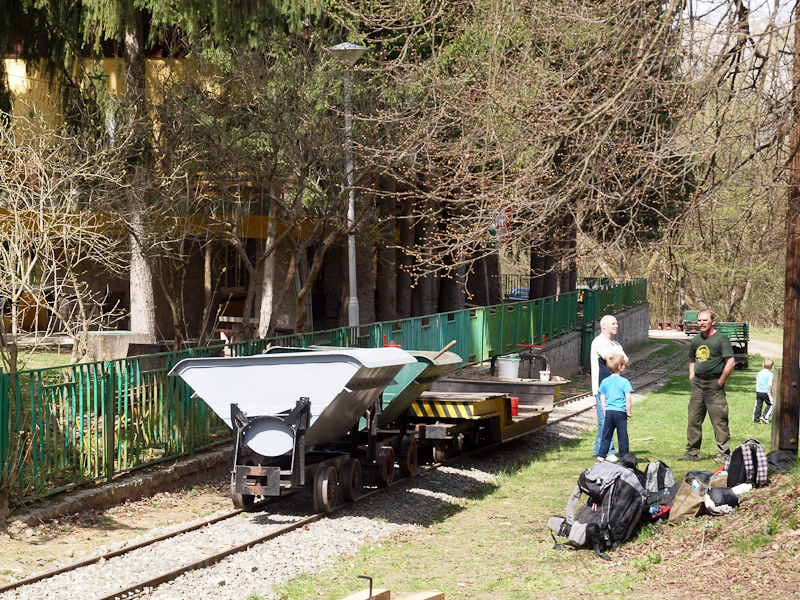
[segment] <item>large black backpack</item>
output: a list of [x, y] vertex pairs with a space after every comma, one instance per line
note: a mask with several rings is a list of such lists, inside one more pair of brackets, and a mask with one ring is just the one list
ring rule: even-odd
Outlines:
[[[647, 495], [639, 480], [632, 470], [607, 461], [599, 463], [579, 475], [578, 483], [567, 504], [566, 516], [553, 516], [548, 521], [548, 526], [555, 534], [567, 538], [567, 545], [574, 548], [592, 548], [597, 556], [610, 560], [604, 551], [616, 549], [617, 545], [630, 539], [639, 525], [643, 509], [646, 503]], [[589, 495], [586, 504], [578, 506], [583, 494]], [[562, 548], [552, 533], [556, 548]]]

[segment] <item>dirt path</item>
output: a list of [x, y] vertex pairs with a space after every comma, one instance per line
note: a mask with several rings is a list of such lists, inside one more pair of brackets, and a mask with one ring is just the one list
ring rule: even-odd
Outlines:
[[[751, 338], [748, 345], [748, 350], [750, 354], [758, 354], [766, 358], [782, 358], [782, 344], [768, 341]], [[649, 330], [649, 337], [652, 339], [668, 339], [684, 340], [689, 337], [683, 332], [675, 330], [666, 331], [658, 330]]]
[[782, 358], [782, 352], [783, 348], [781, 344], [777, 344], [779, 343], [751, 339], [748, 345], [748, 350], [750, 354], [758, 354], [766, 358]]

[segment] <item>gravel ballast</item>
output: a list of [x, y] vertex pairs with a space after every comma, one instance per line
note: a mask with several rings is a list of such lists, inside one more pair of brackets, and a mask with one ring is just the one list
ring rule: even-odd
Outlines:
[[[305, 573], [316, 573], [333, 565], [337, 557], [353, 555], [363, 546], [374, 545], [401, 532], [414, 532], [426, 521], [442, 513], [449, 506], [459, 504], [482, 484], [494, 482], [499, 473], [524, 461], [543, 450], [580, 436], [583, 431], [596, 423], [593, 411], [588, 411], [579, 416], [547, 427], [540, 431], [505, 445], [498, 450], [464, 458], [456, 464], [426, 473], [385, 493], [292, 532], [233, 555], [211, 567], [187, 573], [172, 582], [164, 584], [142, 596], [159, 600], [205, 598], [240, 600], [255, 592], [262, 597], [276, 598], [273, 588]], [[299, 494], [268, 507], [266, 512], [244, 514], [111, 559], [12, 590], [0, 596], [4, 600], [71, 600], [75, 598], [96, 598], [266, 534], [313, 513], [311, 494]], [[154, 530], [148, 535], [161, 535], [165, 530]]]

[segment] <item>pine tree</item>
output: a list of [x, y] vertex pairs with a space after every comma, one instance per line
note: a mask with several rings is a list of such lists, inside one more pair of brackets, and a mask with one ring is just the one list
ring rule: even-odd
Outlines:
[[[125, 125], [138, 142], [136, 156], [132, 157], [131, 179], [135, 181], [140, 170], [150, 167], [153, 160], [148, 147], [150, 132], [146, 102], [145, 59], [147, 50], [171, 32], [178, 32], [189, 45], [205, 41], [204, 47], [219, 60], [232, 45], [258, 45], [258, 34], [266, 28], [285, 32], [300, 30], [304, 19], [321, 13], [321, 0], [135, 0], [86, 0], [75, 2], [55, 0], [10, 0], [0, 19], [0, 43], [7, 49], [13, 44], [22, 47], [22, 58], [29, 60], [29, 69], [37, 68], [41, 57], [66, 114], [88, 116], [90, 121], [105, 118], [104, 111], [90, 109], [92, 86], [86, 86], [87, 74], [84, 70], [82, 55], [102, 56], [102, 44], [112, 40], [123, 48], [125, 79], [125, 93], [122, 109]], [[140, 245], [145, 238], [142, 205], [145, 200], [133, 184], [128, 204], [131, 254], [130, 270], [131, 330], [147, 334], [154, 342], [156, 337], [152, 268], [147, 259], [148, 250]], [[8, 88], [4, 65], [0, 60], [0, 113], [10, 114], [12, 96]]]

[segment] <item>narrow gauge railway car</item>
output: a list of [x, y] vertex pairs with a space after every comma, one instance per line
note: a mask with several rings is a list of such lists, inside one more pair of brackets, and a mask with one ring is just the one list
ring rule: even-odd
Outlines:
[[[346, 439], [340, 441], [340, 449], [349, 450], [351, 457], [356, 460], [360, 468], [374, 473], [377, 485], [382, 487], [393, 483], [396, 462], [403, 477], [414, 475], [417, 465], [417, 439], [420, 435], [415, 424], [411, 424], [412, 406], [423, 392], [444, 374], [462, 365], [462, 358], [455, 353], [444, 351], [439, 352], [409, 350], [415, 361], [404, 366], [362, 418]], [[305, 353], [334, 350], [347, 351], [347, 348], [335, 348], [319, 346], [307, 348], [274, 347], [267, 350], [266, 354], [295, 353]], [[346, 501], [352, 499], [343, 487], [343, 496]]]
[[[278, 496], [282, 490], [312, 484], [315, 508], [320, 512], [334, 508], [340, 492], [344, 501], [351, 501], [361, 494], [362, 470], [373, 473], [378, 487], [392, 484], [396, 458], [403, 476], [413, 475], [417, 465], [418, 444], [431, 449], [434, 460], [441, 461], [466, 449], [495, 445], [545, 426], [559, 384], [458, 374], [440, 378], [463, 363], [459, 355], [449, 352], [404, 351], [398, 348], [358, 349], [310, 349], [276, 348], [254, 357], [185, 359], [170, 372], [180, 376], [235, 431], [235, 456], [231, 479], [231, 493], [234, 506], [249, 509], [257, 496]], [[519, 415], [513, 414], [511, 397], [519, 398]]]
[[339, 350], [299, 353], [264, 354], [246, 357], [185, 359], [176, 365], [169, 374], [180, 376], [211, 409], [233, 429], [235, 436], [235, 454], [231, 480], [231, 495], [235, 506], [246, 509], [252, 507], [256, 495], [279, 496], [282, 489], [299, 488], [312, 480], [315, 506], [318, 511], [330, 510], [336, 503], [341, 477], [343, 497], [350, 499], [361, 492], [361, 475], [358, 461], [339, 449], [336, 443], [346, 437], [403, 367], [417, 362], [409, 353], [397, 348]]
[[[546, 425], [556, 397], [560, 394], [560, 385], [565, 382], [546, 382], [517, 378], [502, 378], [460, 373], [444, 377], [432, 384], [429, 391], [422, 393], [412, 408], [411, 422], [419, 433], [421, 443], [432, 446], [434, 461], [441, 462], [462, 451], [483, 446], [497, 445], [540, 429]], [[516, 399], [517, 411], [513, 411], [512, 399]]]

